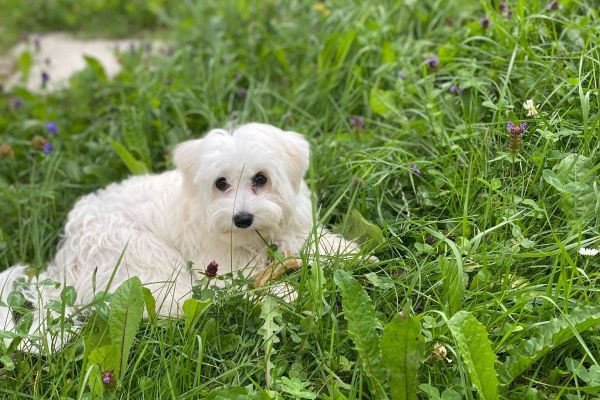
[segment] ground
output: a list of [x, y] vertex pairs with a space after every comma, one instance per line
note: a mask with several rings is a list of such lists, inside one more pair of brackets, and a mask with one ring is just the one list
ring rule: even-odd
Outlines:
[[[312, 145], [312, 163], [307, 179], [319, 199], [319, 217], [330, 227], [362, 241], [379, 262], [322, 260], [283, 277], [300, 292], [294, 304], [249, 296], [242, 281], [227, 290], [212, 291], [209, 280], [202, 282], [182, 321], [146, 319], [116, 342], [125, 307], [135, 313], [152, 304], [121, 300], [142, 290], [133, 280], [119, 294], [93, 303], [94, 321], [60, 353], [42, 356], [0, 347], [0, 388], [3, 398], [299, 398], [352, 399], [597, 398], [600, 386], [598, 285], [600, 257], [592, 251], [600, 246], [599, 132], [599, 31], [597, 4], [591, 1], [513, 1], [291, 2], [195, 1], [53, 2], [33, 1], [29, 9], [16, 1], [0, 0], [4, 22], [0, 48], [9, 49], [25, 32], [29, 37], [44, 31], [68, 29], [79, 36], [142, 37], [150, 32], [173, 47], [161, 53], [142, 47], [119, 54], [122, 70], [113, 80], [93, 58], [64, 91], [35, 93], [17, 85], [5, 90], [0, 100], [0, 269], [22, 262], [40, 270], [52, 258], [66, 214], [78, 197], [134, 173], [171, 169], [171, 151], [176, 143], [230, 123], [262, 121], [306, 134]], [[76, 301], [75, 294], [67, 289], [57, 309]], [[52, 327], [58, 332], [69, 330], [69, 319], [61, 318]], [[9, 303], [26, 315], [26, 308], [14, 296]], [[17, 65], [21, 73], [30, 72], [25, 55]]]

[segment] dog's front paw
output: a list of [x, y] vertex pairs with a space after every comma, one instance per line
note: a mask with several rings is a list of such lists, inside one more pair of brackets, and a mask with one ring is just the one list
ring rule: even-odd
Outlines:
[[276, 259], [269, 263], [265, 268], [251, 276], [254, 280], [253, 287], [256, 288], [261, 287], [278, 278], [287, 271], [301, 268], [302, 264], [300, 259], [293, 257], [288, 257], [282, 260], [278, 260]]

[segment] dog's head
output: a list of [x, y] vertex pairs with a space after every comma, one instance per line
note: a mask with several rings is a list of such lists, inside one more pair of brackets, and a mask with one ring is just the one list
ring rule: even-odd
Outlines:
[[232, 233], [236, 235], [246, 236], [250, 234], [256, 236], [255, 231], [268, 235], [284, 226], [294, 211], [297, 198], [302, 189], [303, 179], [308, 167], [309, 159], [309, 144], [299, 133], [287, 132], [267, 124], [251, 123], [237, 127], [232, 133], [222, 130], [213, 130], [203, 138], [182, 143], [175, 149], [174, 160], [178, 169], [183, 173], [186, 187], [193, 198], [193, 207], [204, 208], [206, 221], [209, 231], [216, 233]]

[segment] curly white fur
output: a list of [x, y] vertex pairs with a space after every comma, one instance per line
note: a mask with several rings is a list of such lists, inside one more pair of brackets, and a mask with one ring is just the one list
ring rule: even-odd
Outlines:
[[[49, 278], [75, 287], [80, 305], [90, 303], [97, 291], [113, 289], [129, 277], [138, 276], [155, 294], [159, 315], [179, 315], [182, 302], [190, 296], [192, 286], [206, 266], [214, 260], [219, 264], [218, 274], [241, 270], [247, 275], [265, 266], [269, 260], [266, 243], [276, 244], [281, 253], [298, 254], [312, 231], [312, 215], [310, 193], [303, 179], [309, 163], [309, 144], [301, 135], [264, 124], [253, 123], [239, 126], [232, 132], [213, 130], [203, 138], [182, 143], [175, 149], [174, 158], [177, 169], [159, 174], [132, 177], [81, 198], [69, 213], [62, 240], [54, 259], [38, 279]], [[41, 329], [45, 306], [51, 299], [59, 299], [61, 289], [46, 285], [39, 287], [39, 296], [32, 290], [23, 292], [38, 310], [31, 332]], [[358, 246], [324, 230], [318, 246], [320, 253], [357, 252]], [[27, 279], [24, 266], [15, 266], [0, 274], [0, 291], [3, 302], [19, 278]], [[0, 329], [14, 330], [13, 316], [6, 307], [0, 307]], [[253, 217], [250, 227], [237, 227], [232, 218], [242, 213]], [[215, 185], [218, 179], [228, 182], [224, 191]], [[108, 285], [121, 255], [122, 259], [109, 289]], [[258, 172], [266, 177], [266, 183], [255, 181]], [[192, 269], [186, 267], [191, 261]]]

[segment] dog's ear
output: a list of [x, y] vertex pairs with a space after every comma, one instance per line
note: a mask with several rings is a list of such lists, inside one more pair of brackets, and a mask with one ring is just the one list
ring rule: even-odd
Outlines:
[[194, 180], [199, 171], [200, 167], [201, 146], [203, 139], [196, 139], [183, 142], [177, 145], [174, 151], [173, 159], [177, 169], [179, 170], [187, 177]]
[[301, 134], [290, 131], [282, 132], [281, 141], [288, 160], [289, 173], [293, 184], [298, 191], [300, 189], [302, 180], [308, 169], [310, 154], [310, 146], [308, 142]]

